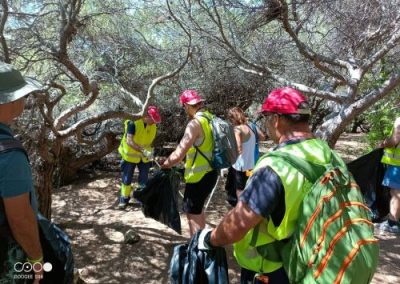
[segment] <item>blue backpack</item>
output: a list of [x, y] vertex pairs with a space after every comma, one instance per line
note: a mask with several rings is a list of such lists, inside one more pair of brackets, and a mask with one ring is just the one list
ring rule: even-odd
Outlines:
[[257, 128], [256, 124], [254, 122], [250, 122], [248, 126], [250, 126], [249, 127], [255, 135], [256, 144], [255, 145], [254, 158], [255, 164], [258, 160], [260, 155], [259, 148], [259, 139], [258, 135]]

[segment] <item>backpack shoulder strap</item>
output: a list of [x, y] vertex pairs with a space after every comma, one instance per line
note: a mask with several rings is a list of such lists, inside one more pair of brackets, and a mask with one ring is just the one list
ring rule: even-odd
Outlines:
[[[198, 146], [193, 145], [196, 150], [195, 156], [193, 160], [193, 164], [195, 162], [197, 155], [197, 153], [201, 153], [199, 154], [204, 157], [207, 161], [211, 167], [212, 168], [213, 168], [212, 163], [209, 158], [207, 158], [205, 154], [200, 150]], [[195, 114], [195, 118], [196, 116], [200, 117], [205, 118], [208, 122], [210, 125], [212, 117], [210, 117], [203, 112], [199, 112]]]
[[23, 152], [28, 158], [28, 156], [21, 142], [13, 138], [9, 138], [11, 139], [0, 139], [0, 154], [3, 153], [15, 150], [16, 150]]
[[195, 114], [195, 118], [197, 115], [197, 117], [201, 117], [207, 119], [208, 123], [211, 123], [211, 121], [213, 117], [212, 113], [211, 116], [207, 114], [204, 112], [199, 112]]
[[[278, 158], [282, 159], [289, 164], [300, 171], [304, 176], [308, 180], [313, 184], [325, 171], [325, 167], [305, 160], [281, 151], [272, 151], [264, 156]], [[281, 261], [282, 259], [280, 251], [288, 239], [284, 240], [278, 240], [274, 242], [257, 248], [257, 251], [265, 258], [272, 261]], [[254, 229], [251, 241], [251, 245], [254, 246], [258, 237], [261, 223], [259, 223]]]
[[208, 157], [207, 159], [207, 156], [196, 146], [193, 147], [196, 149], [196, 153], [194, 158], [193, 161], [194, 164], [197, 154], [197, 152], [201, 154], [200, 155], [204, 157], [207, 161], [211, 167], [212, 168], [213, 168], [212, 163]]
[[300, 171], [305, 177], [308, 180], [312, 183], [316, 181], [323, 173], [326, 169], [324, 166], [313, 163], [297, 157], [293, 155], [290, 155], [287, 153], [279, 151], [273, 151], [269, 153], [268, 152], [268, 157], [273, 157], [280, 158], [284, 160], [289, 164]]

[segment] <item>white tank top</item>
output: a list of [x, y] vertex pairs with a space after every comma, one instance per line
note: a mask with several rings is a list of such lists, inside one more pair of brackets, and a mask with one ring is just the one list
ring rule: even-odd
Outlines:
[[250, 131], [250, 137], [246, 142], [242, 143], [242, 154], [240, 154], [236, 161], [232, 166], [235, 170], [240, 171], [244, 171], [253, 169], [255, 164], [254, 158], [255, 146], [256, 142], [255, 135], [251, 129]]

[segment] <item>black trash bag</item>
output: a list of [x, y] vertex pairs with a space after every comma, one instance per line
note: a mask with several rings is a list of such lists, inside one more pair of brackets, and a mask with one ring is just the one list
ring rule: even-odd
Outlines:
[[187, 244], [179, 244], [181, 245], [176, 245], [173, 250], [173, 253], [170, 264], [170, 278], [172, 281], [172, 283], [183, 283], [183, 274], [185, 263], [187, 259], [187, 253], [189, 245]]
[[[43, 277], [40, 281], [41, 284], [69, 284], [73, 283], [74, 271], [74, 261], [71, 246], [68, 235], [53, 223], [39, 213], [38, 212], [37, 218], [39, 229], [40, 241], [43, 254], [43, 262], [46, 266], [43, 273]], [[3, 253], [0, 258], [1, 271], [0, 272], [0, 278], [2, 277], [2, 273], [7, 273], [4, 269], [3, 265], [7, 265], [7, 262], [13, 265], [20, 260], [13, 258], [19, 255], [16, 251], [20, 251], [20, 255], [24, 257], [25, 254], [20, 246], [15, 241], [8, 226], [0, 226], [0, 246]], [[27, 279], [33, 279], [34, 275], [30, 272], [22, 272], [22, 274], [26, 274]], [[27, 280], [26, 283], [32, 283], [34, 280]], [[5, 246], [6, 251], [3, 250]], [[48, 266], [50, 263], [51, 267]]]
[[156, 172], [153, 177], [149, 180], [144, 188], [135, 190], [133, 194], [134, 198], [135, 198], [142, 203], [142, 211], [146, 217], [150, 217], [166, 225], [174, 230], [179, 234], [181, 234], [181, 222], [178, 207], [177, 197], [179, 182], [179, 172], [174, 169], [170, 169], [166, 170], [161, 170]]
[[50, 263], [52, 267], [51, 271], [45, 271], [43, 279], [39, 282], [42, 284], [55, 284], [53, 283], [68, 284], [73, 283], [74, 271], [74, 261], [71, 246], [68, 235], [57, 226], [39, 213], [37, 217], [39, 226], [40, 239], [43, 252], [43, 263]]
[[200, 231], [194, 235], [189, 244], [182, 244], [175, 246], [171, 260], [169, 272], [170, 278], [170, 283], [175, 284], [225, 284], [229, 283], [228, 268], [225, 249], [222, 247], [217, 247], [210, 250], [198, 250], [198, 240]]
[[380, 162], [383, 154], [383, 149], [375, 149], [375, 150], [347, 164], [349, 170], [353, 175], [358, 185], [359, 185], [365, 201], [367, 205], [372, 211], [372, 218], [374, 222], [379, 222], [389, 213], [390, 193], [382, 184], [385, 170], [385, 166]]

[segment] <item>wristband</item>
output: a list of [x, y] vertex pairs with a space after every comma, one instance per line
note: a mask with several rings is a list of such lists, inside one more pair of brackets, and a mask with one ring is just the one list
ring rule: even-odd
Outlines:
[[210, 231], [205, 235], [204, 240], [205, 244], [211, 249], [215, 249], [216, 247], [211, 244], [211, 232], [213, 231]]
[[39, 263], [43, 262], [43, 256], [39, 257], [41, 258], [35, 259], [30, 259], [28, 256], [26, 260], [30, 263], [32, 264]]

